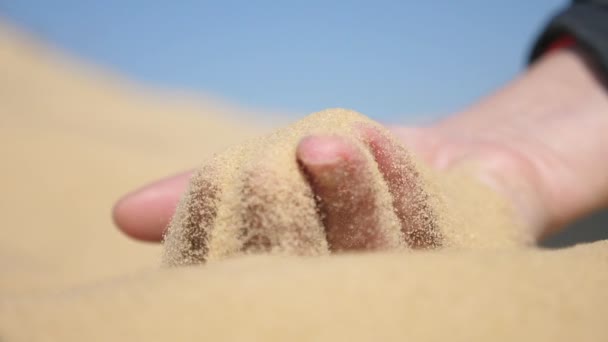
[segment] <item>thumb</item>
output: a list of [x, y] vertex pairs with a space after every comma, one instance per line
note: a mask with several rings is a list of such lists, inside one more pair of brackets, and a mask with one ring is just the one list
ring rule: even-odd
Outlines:
[[193, 171], [189, 171], [154, 182], [130, 193], [118, 200], [114, 206], [112, 215], [114, 222], [118, 228], [128, 235], [139, 240], [159, 242], [162, 238], [164, 232], [174, 212], [180, 197], [185, 190]]

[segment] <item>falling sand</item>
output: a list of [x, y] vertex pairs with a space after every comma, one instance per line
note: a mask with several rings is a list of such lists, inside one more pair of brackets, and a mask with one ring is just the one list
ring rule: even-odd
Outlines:
[[[296, 158], [296, 145], [305, 137], [311, 135], [336, 135], [347, 137], [363, 151], [368, 165], [366, 183], [359, 186], [369, 189], [374, 202], [372, 206], [384, 249], [406, 250], [410, 247], [433, 249], [442, 247], [471, 248], [504, 247], [531, 242], [502, 199], [482, 185], [477, 183], [464, 170], [435, 174], [418, 161], [383, 128], [362, 115], [343, 109], [332, 109], [313, 114], [290, 126], [262, 138], [245, 143], [216, 157], [196, 172], [178, 208], [166, 235], [164, 262], [169, 265], [195, 264], [241, 254], [263, 253], [309, 256], [327, 255], [331, 248], [314, 193]], [[364, 125], [372, 126], [406, 157], [391, 161], [387, 168], [408, 178], [397, 184], [387, 184], [374, 159], [355, 128]], [[395, 196], [406, 196], [411, 208], [403, 223], [392, 206]], [[350, 198], [356, 196], [357, 189], [348, 189], [339, 197]], [[404, 233], [401, 226], [410, 226]], [[348, 232], [354, 235], [362, 232]]]
[[[348, 135], [351, 122], [369, 121], [360, 115], [342, 111], [319, 113], [266, 138], [241, 145], [246, 140], [269, 131], [242, 120], [252, 116], [237, 109], [207, 101], [176, 104], [102, 73], [64, 59], [8, 28], [0, 26], [0, 152], [2, 156], [0, 212], [3, 224], [0, 239], [0, 341], [371, 341], [608, 341], [608, 242], [602, 241], [560, 250], [535, 249], [498, 195], [466, 176], [474, 165], [463, 165], [461, 170], [436, 175], [410, 155], [407, 163], [393, 167], [410, 170], [416, 230], [429, 228], [424, 250], [410, 250], [406, 232], [402, 241], [389, 203], [396, 192], [384, 185], [376, 168], [368, 169], [386, 236], [395, 238], [389, 249], [372, 253], [329, 253], [330, 248], [318, 219], [314, 200], [294, 158], [293, 149], [302, 136], [315, 132]], [[109, 210], [118, 196], [141, 184], [204, 160], [213, 160], [194, 178], [180, 206], [165, 245], [137, 243], [125, 237], [112, 226]], [[204, 264], [182, 267], [160, 267], [161, 253], [166, 264]], [[240, 145], [227, 154], [212, 155], [232, 145]]]

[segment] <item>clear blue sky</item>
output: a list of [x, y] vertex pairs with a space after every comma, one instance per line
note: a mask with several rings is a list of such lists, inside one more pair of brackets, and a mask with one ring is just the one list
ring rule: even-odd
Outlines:
[[551, 13], [567, 4], [566, 0], [454, 1], [229, 1], [67, 1], [0, 0], [0, 14], [14, 23], [75, 55], [122, 73], [133, 79], [159, 86], [205, 92], [244, 106], [287, 110], [291, 112], [306, 113], [329, 107], [346, 107], [355, 109], [381, 120], [400, 121], [420, 115], [436, 115], [460, 108], [501, 85], [522, 70], [530, 44]]

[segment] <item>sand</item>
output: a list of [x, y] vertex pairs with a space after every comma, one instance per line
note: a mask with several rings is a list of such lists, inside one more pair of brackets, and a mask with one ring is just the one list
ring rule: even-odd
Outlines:
[[[374, 200], [373, 206], [383, 243], [382, 250], [434, 249], [443, 248], [496, 248], [529, 244], [534, 237], [516, 220], [513, 212], [501, 198], [470, 176], [466, 165], [441, 173], [434, 172], [390, 135], [386, 129], [361, 114], [346, 109], [329, 109], [311, 115], [287, 127], [232, 148], [207, 162], [193, 176], [188, 190], [183, 197], [165, 237], [164, 263], [170, 266], [197, 264], [240, 255], [266, 253], [281, 255], [319, 256], [328, 254], [333, 250], [322, 221], [323, 214], [305, 173], [295, 159], [298, 142], [310, 135], [335, 135], [348, 138], [364, 152], [366, 163], [373, 167], [363, 170], [368, 173], [366, 186]], [[362, 125], [372, 127], [400, 150], [404, 158], [392, 161], [386, 168], [405, 175], [404, 182], [387, 183], [371, 153], [356, 128]], [[413, 222], [414, 229], [405, 232], [393, 206], [394, 196], [407, 196], [413, 210], [408, 208], [407, 224]], [[356, 189], [347, 188], [345, 193], [337, 195], [345, 198], [357, 197]], [[353, 230], [352, 235], [361, 233]]]
[[443, 236], [455, 237], [451, 247], [428, 251], [389, 251], [373, 253], [312, 256], [274, 255], [226, 255], [208, 263], [186, 267], [161, 267], [162, 246], [131, 241], [111, 226], [110, 211], [115, 198], [142, 183], [211, 159], [213, 155], [269, 131], [244, 119], [252, 113], [208, 99], [179, 102], [64, 57], [5, 26], [0, 31], [0, 149], [2, 155], [0, 212], [3, 224], [0, 239], [0, 341], [215, 340], [310, 341], [314, 340], [543, 341], [605, 341], [608, 337], [605, 319], [608, 315], [608, 245], [605, 241], [552, 252], [524, 246], [519, 234], [503, 227], [517, 225], [495, 195], [466, 177], [466, 169], [425, 182], [425, 190], [440, 197], [444, 210], [458, 212], [437, 217]]

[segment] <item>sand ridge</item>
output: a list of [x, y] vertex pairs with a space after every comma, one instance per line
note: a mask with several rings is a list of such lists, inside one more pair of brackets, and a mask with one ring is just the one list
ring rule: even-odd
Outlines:
[[0, 301], [0, 334], [8, 340], [81, 341], [133, 340], [164, 341], [171, 339], [229, 341], [255, 340], [272, 341], [369, 341], [373, 340], [394, 341], [413, 340], [436, 341], [605, 341], [608, 336], [605, 318], [608, 313], [608, 294], [605, 290], [608, 283], [608, 246], [605, 241], [557, 251], [545, 251], [536, 249], [470, 250], [446, 249], [434, 252], [345, 254], [311, 258], [258, 255], [241, 256], [207, 264], [203, 267], [183, 267], [152, 270], [85, 286], [58, 294]]

